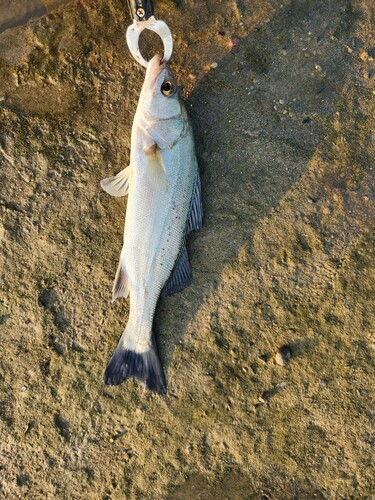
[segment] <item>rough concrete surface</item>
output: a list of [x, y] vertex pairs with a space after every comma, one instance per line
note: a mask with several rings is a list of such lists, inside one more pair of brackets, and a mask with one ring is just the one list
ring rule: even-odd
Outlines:
[[[125, 1], [104, 0], [0, 2], [0, 347], [0, 494], [1, 498], [124, 499], [371, 499], [375, 496], [374, 317], [374, 113], [375, 49], [372, 0], [206, 0], [154, 0], [155, 14], [169, 23], [176, 41], [172, 64], [193, 123], [203, 186], [204, 230], [192, 237], [189, 249], [194, 275], [192, 287], [159, 303], [154, 329], [170, 388], [165, 398], [149, 393], [132, 380], [113, 388], [102, 385], [102, 374], [127, 321], [128, 300], [110, 303], [111, 289], [121, 246], [126, 199], [113, 199], [99, 189], [100, 179], [120, 171], [129, 161], [130, 131], [144, 71], [128, 54], [124, 34], [130, 20]], [[146, 53], [155, 50], [152, 40], [144, 40]]]

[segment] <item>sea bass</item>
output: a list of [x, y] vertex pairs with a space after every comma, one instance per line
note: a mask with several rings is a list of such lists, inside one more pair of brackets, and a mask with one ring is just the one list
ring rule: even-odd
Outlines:
[[131, 377], [135, 378], [152, 391], [163, 394], [166, 390], [166, 382], [152, 330], [155, 309], [160, 296], [166, 296], [183, 289], [191, 283], [192, 273], [186, 249], [186, 238], [189, 233], [202, 228], [202, 214], [201, 189], [192, 131], [184, 105], [178, 94], [177, 87], [169, 67], [158, 54], [149, 61], [132, 128], [130, 165], [115, 176], [105, 179], [101, 183], [102, 188], [113, 196], [128, 196], [126, 212], [123, 245], [113, 288], [113, 299], [130, 296], [130, 310], [128, 322], [117, 347], [105, 371], [104, 383], [114, 386]]

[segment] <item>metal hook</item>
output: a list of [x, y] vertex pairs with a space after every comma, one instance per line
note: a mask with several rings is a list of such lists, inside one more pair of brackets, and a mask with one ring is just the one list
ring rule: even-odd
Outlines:
[[139, 49], [139, 38], [141, 33], [145, 28], [158, 34], [162, 40], [164, 48], [164, 54], [163, 61], [168, 62], [171, 56], [173, 49], [173, 41], [171, 32], [167, 24], [161, 20], [156, 20], [153, 15], [146, 20], [142, 21], [138, 21], [134, 19], [133, 24], [128, 27], [126, 35], [127, 43], [130, 51], [134, 58], [143, 66], [147, 68], [148, 62], [143, 57]]

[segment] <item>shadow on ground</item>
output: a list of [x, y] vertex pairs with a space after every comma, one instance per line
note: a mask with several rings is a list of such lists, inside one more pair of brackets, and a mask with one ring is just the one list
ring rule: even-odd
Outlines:
[[220, 281], [224, 266], [236, 258], [243, 247], [251, 248], [254, 231], [259, 221], [272, 210], [308, 168], [309, 162], [328, 130], [338, 96], [355, 60], [347, 52], [345, 45], [351, 42], [357, 16], [352, 10], [350, 2], [339, 2], [334, 10], [325, 2], [296, 1], [278, 11], [272, 20], [241, 41], [228, 56], [219, 61], [218, 67], [201, 80], [187, 102], [187, 107], [192, 117], [203, 187], [203, 197], [205, 218], [203, 231], [193, 236], [190, 246], [190, 252], [194, 276], [193, 285], [182, 293], [162, 301], [157, 312], [155, 324], [158, 337], [162, 341], [161, 355], [167, 365], [171, 360], [174, 346], [182, 339], [187, 326], [207, 297], [214, 293]]

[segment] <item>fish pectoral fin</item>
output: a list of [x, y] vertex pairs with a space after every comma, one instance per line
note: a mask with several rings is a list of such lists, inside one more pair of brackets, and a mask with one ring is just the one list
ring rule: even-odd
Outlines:
[[111, 177], [106, 178], [101, 181], [101, 187], [109, 194], [115, 197], [121, 197], [127, 195], [129, 191], [129, 187], [130, 165], [116, 175]]
[[152, 145], [144, 148], [145, 158], [145, 166], [147, 169], [148, 178], [151, 184], [155, 187], [166, 192], [167, 188], [167, 176], [164, 161], [159, 148], [156, 143]]
[[188, 258], [187, 250], [185, 244], [184, 244], [175, 265], [170, 277], [166, 283], [162, 291], [161, 296], [164, 297], [171, 295], [177, 292], [181, 291], [191, 284], [192, 278], [192, 270]]
[[186, 227], [186, 235], [193, 231], [198, 231], [202, 229], [202, 225], [203, 211], [201, 197], [201, 185], [199, 173], [198, 172], [197, 176], [193, 195], [190, 210], [189, 216]]
[[117, 298], [122, 297], [126, 298], [129, 294], [130, 290], [130, 283], [126, 271], [122, 255], [121, 255], [119, 263], [117, 270], [113, 287], [112, 292], [112, 302], [114, 302]]
[[161, 168], [164, 172], [166, 175], [166, 170], [163, 158], [160, 149], [156, 143], [155, 143], [150, 146], [144, 148], [144, 152], [146, 156], [146, 160], [150, 167], [156, 167], [154, 168], [159, 169]]

